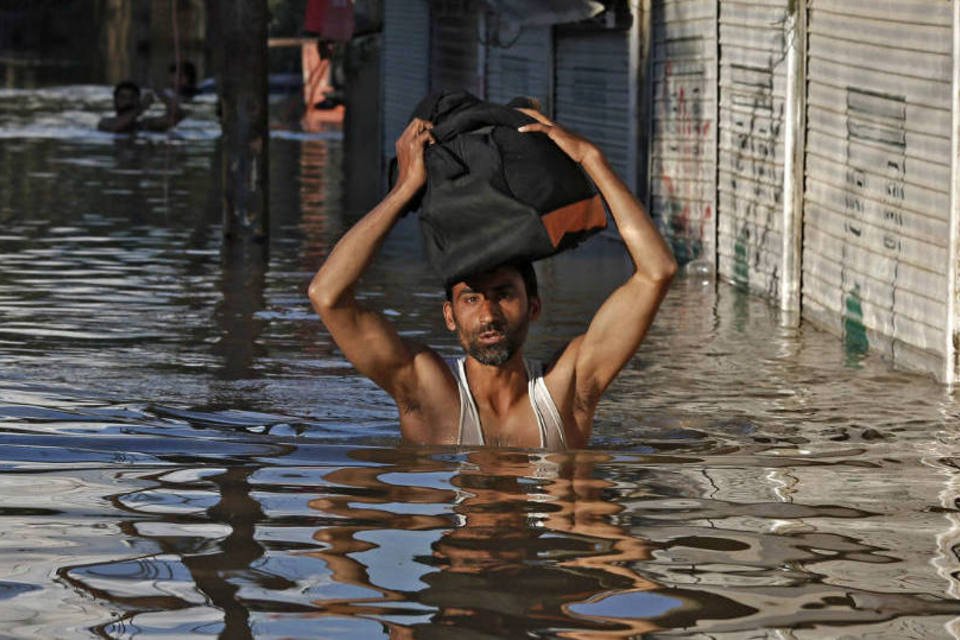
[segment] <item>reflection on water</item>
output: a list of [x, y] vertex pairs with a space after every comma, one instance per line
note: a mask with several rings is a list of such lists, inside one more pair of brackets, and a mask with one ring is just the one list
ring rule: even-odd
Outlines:
[[[401, 447], [390, 398], [352, 371], [308, 307], [305, 286], [337, 237], [354, 221], [341, 213], [340, 141], [336, 135], [272, 137], [272, 239], [266, 255], [240, 256], [221, 250], [214, 121], [201, 113], [189, 125], [197, 135], [113, 138], [79, 128], [97, 105], [64, 117], [51, 104], [68, 90], [0, 94], [0, 592], [0, 628], [4, 637], [333, 638], [822, 638], [827, 637], [960, 638], [960, 443], [954, 397], [928, 379], [894, 372], [869, 354], [851, 354], [834, 338], [807, 328], [785, 330], [766, 303], [692, 278], [676, 283], [648, 340], [601, 403], [593, 449], [563, 453]], [[599, 238], [582, 249], [539, 265], [546, 306], [529, 342], [532, 355], [545, 357], [582, 328], [583, 319], [626, 272], [627, 265], [616, 244]], [[439, 315], [440, 287], [422, 264], [415, 219], [402, 220], [357, 292], [390, 314], [404, 334], [428, 340], [446, 355], [457, 351]]]

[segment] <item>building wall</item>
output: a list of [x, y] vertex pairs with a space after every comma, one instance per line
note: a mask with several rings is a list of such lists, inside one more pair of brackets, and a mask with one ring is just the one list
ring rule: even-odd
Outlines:
[[390, 158], [395, 155], [395, 142], [406, 126], [417, 103], [425, 96], [429, 89], [430, 49], [430, 8], [427, 0], [407, 0], [403, 2], [385, 2], [383, 9], [383, 32], [381, 50], [381, 98], [382, 112], [381, 123], [382, 141], [381, 146], [384, 157], [384, 170]]
[[[652, 64], [654, 88], [649, 184], [652, 210], [681, 261], [715, 261], [719, 277], [771, 299], [785, 309], [800, 308], [802, 317], [840, 335], [851, 354], [876, 350], [901, 365], [949, 379], [956, 371], [947, 327], [952, 326], [956, 281], [950, 259], [956, 231], [954, 100], [954, 15], [958, 3], [944, 0], [879, 3], [868, 0], [719, 0], [707, 3], [673, 0], [654, 4]], [[789, 65], [791, 48], [798, 47], [797, 64]], [[719, 135], [710, 135], [715, 121]]]
[[[491, 37], [486, 38], [486, 93], [488, 101], [505, 103], [516, 97], [530, 97], [539, 101], [543, 112], [549, 115], [553, 113], [553, 100], [554, 60], [553, 37], [551, 27], [523, 27], [515, 37], [509, 40]], [[493, 36], [496, 32], [491, 28], [487, 33]]]
[[652, 3], [650, 79], [651, 86], [649, 169], [649, 208], [681, 264], [703, 258], [713, 264], [716, 251], [717, 161], [717, 7], [715, 3], [696, 0], [665, 0]]
[[878, 349], [909, 367], [938, 370], [945, 343], [951, 168], [952, 3], [939, 0], [879, 4], [868, 0], [815, 0], [809, 4], [806, 175], [803, 215], [803, 315], [842, 335], [852, 350]]
[[[681, 263], [696, 261], [698, 270], [715, 269], [719, 277], [771, 300], [798, 322], [800, 316], [840, 335], [851, 354], [876, 350], [902, 365], [951, 380], [957, 372], [954, 326], [960, 324], [959, 268], [950, 261], [957, 253], [960, 195], [958, 164], [958, 67], [954, 24], [960, 0], [915, 0], [879, 3], [867, 0], [630, 0], [634, 27], [594, 20], [588, 25], [524, 25], [516, 39], [489, 38], [497, 3], [462, 0], [409, 0], [391, 19], [391, 3], [385, 4], [384, 71], [384, 149], [388, 151], [416, 99], [430, 88], [463, 88], [497, 101], [532, 93], [557, 120], [597, 141], [626, 182], [644, 195], [650, 211]], [[391, 21], [409, 23], [402, 37], [392, 30]], [[640, 77], [649, 85], [637, 90]]]
[[178, 51], [182, 61], [190, 61], [197, 67], [198, 78], [202, 79], [206, 76], [204, 42], [207, 35], [206, 31], [207, 19], [205, 3], [201, 0], [150, 0], [149, 34], [151, 51], [149, 77], [147, 83], [157, 87], [168, 86], [170, 78], [168, 68], [174, 61]]
[[485, 97], [484, 58], [486, 49], [479, 38], [484, 28], [482, 8], [477, 0], [434, 0], [431, 4], [430, 69], [430, 91], [451, 90], [465, 90], [481, 98]]
[[633, 133], [635, 125], [632, 121], [629, 57], [628, 53], [629, 37], [627, 32], [612, 30], [564, 33], [556, 36], [555, 116], [558, 121], [584, 135], [597, 144], [607, 157], [611, 165], [630, 187], [635, 185], [634, 175], [636, 143]]
[[719, 121], [717, 219], [717, 266], [719, 275], [739, 286], [776, 299], [780, 294], [783, 202], [787, 35], [784, 26], [787, 16], [787, 0], [771, 0], [767, 2], [722, 2], [719, 6]]

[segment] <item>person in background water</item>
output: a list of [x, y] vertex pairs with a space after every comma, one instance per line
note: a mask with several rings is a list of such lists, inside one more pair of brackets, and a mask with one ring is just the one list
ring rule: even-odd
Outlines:
[[556, 450], [586, 447], [591, 435], [595, 410], [604, 391], [637, 350], [651, 324], [678, 265], [645, 210], [611, 168], [603, 153], [592, 143], [555, 124], [535, 110], [520, 109], [538, 122], [520, 127], [521, 132], [545, 134], [586, 171], [605, 198], [636, 271], [600, 306], [584, 333], [572, 340], [545, 369], [523, 357], [522, 349], [530, 323], [538, 318], [542, 305], [532, 264], [508, 264], [470, 277], [447, 288], [442, 310], [447, 329], [455, 332], [467, 355], [451, 366], [432, 348], [399, 335], [383, 314], [359, 305], [353, 289], [407, 205], [425, 185], [424, 147], [433, 142], [430, 122], [414, 119], [396, 142], [399, 178], [385, 198], [341, 238], [308, 287], [311, 302], [347, 359], [393, 397], [399, 409], [402, 438], [409, 443], [507, 446]]
[[197, 71], [195, 65], [189, 61], [181, 61], [178, 74], [176, 62], [170, 63], [168, 69], [171, 87], [170, 94], [174, 90], [181, 99], [190, 100], [202, 92], [197, 85]]
[[131, 81], [123, 81], [115, 86], [113, 96], [115, 116], [101, 118], [98, 124], [98, 130], [113, 133], [128, 133], [140, 130], [153, 131], [166, 131], [181, 121], [187, 114], [180, 106], [178, 98], [171, 93], [162, 93], [158, 96], [165, 106], [165, 113], [160, 116], [142, 117], [154, 101], [154, 93], [148, 90], [142, 94], [138, 85]]

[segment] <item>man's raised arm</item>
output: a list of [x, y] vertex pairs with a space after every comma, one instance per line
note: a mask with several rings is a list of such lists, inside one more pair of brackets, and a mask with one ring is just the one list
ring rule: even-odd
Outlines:
[[143, 128], [150, 131], [159, 132], [165, 131], [175, 126], [187, 116], [188, 112], [182, 108], [181, 101], [181, 97], [176, 93], [170, 90], [165, 90], [157, 95], [165, 107], [165, 111], [164, 115], [147, 118], [142, 119]]
[[601, 305], [585, 333], [572, 341], [555, 365], [567, 369], [572, 387], [574, 416], [585, 437], [589, 437], [593, 413], [601, 394], [634, 354], [647, 332], [677, 268], [674, 257], [643, 207], [614, 172], [599, 149], [588, 141], [557, 126], [536, 111], [522, 110], [540, 122], [520, 128], [524, 132], [538, 131], [546, 134], [574, 160], [580, 164], [597, 186], [609, 207], [635, 268], [635, 273]]
[[341, 238], [310, 284], [309, 296], [314, 307], [347, 359], [363, 374], [370, 378], [399, 401], [404, 394], [404, 384], [413, 378], [412, 365], [420, 347], [401, 338], [382, 314], [359, 306], [354, 294], [354, 286], [372, 260], [390, 230], [402, 214], [405, 207], [425, 183], [426, 175], [423, 160], [423, 147], [432, 140], [429, 122], [414, 119], [397, 141], [399, 179], [388, 195]]

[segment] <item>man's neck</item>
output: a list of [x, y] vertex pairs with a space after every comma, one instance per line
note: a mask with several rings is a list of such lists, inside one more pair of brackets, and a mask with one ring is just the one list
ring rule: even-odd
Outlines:
[[497, 366], [482, 364], [471, 356], [467, 355], [465, 367], [470, 388], [476, 402], [491, 407], [496, 413], [505, 412], [527, 394], [528, 377], [521, 350], [518, 350], [505, 364]]

